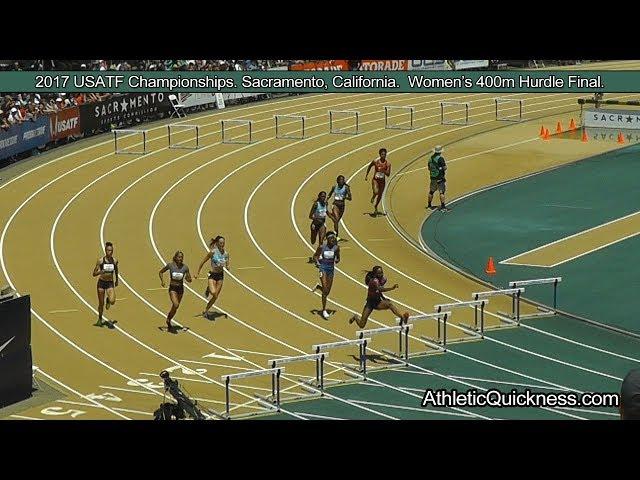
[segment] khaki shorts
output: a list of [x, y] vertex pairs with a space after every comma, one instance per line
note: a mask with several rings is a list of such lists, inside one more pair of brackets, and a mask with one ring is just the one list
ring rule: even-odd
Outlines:
[[430, 179], [430, 184], [429, 191], [432, 193], [438, 190], [441, 194], [445, 194], [446, 188], [446, 182], [444, 181], [439, 182], [435, 179]]

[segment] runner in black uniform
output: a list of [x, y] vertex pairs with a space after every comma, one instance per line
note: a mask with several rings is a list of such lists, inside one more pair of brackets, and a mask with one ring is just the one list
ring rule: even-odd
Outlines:
[[170, 271], [170, 283], [168, 291], [172, 306], [167, 315], [167, 320], [166, 320], [168, 331], [172, 333], [175, 332], [175, 328], [172, 324], [171, 321], [180, 305], [184, 292], [184, 285], [183, 285], [185, 278], [190, 284], [192, 280], [188, 266], [183, 263], [184, 255], [182, 251], [178, 251], [174, 254], [172, 263], [167, 263], [159, 272], [162, 287], [165, 287], [163, 272]]
[[113, 245], [110, 241], [105, 243], [105, 256], [97, 259], [93, 274], [94, 277], [99, 276], [97, 284], [98, 308], [98, 321], [93, 325], [101, 327], [106, 324], [109, 328], [113, 328], [113, 322], [109, 321], [103, 322], [102, 317], [105, 304], [105, 293], [106, 295], [106, 310], [116, 303], [115, 287], [118, 287], [118, 263], [117, 259], [113, 257]]
[[336, 235], [336, 239], [340, 242], [339, 233], [339, 223], [344, 214], [347, 200], [352, 201], [350, 186], [346, 183], [344, 175], [339, 175], [336, 180], [337, 183], [331, 189], [328, 195], [329, 199], [333, 194], [334, 198], [333, 205], [331, 212], [327, 212], [333, 221], [334, 225], [334, 230]]
[[383, 288], [387, 281], [381, 266], [374, 266], [372, 270], [366, 273], [365, 282], [368, 288], [367, 299], [360, 318], [354, 314], [349, 320], [350, 325], [355, 321], [360, 328], [364, 328], [371, 313], [375, 310], [383, 310], [390, 309], [397, 317], [401, 317], [405, 324], [410, 316], [407, 312], [401, 314], [392, 302], [384, 297], [382, 293], [397, 289], [399, 285], [395, 284], [389, 288]]

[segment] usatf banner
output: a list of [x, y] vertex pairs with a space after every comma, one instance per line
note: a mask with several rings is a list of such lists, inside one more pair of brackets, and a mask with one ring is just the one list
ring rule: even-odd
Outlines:
[[112, 97], [107, 100], [96, 103], [84, 104], [80, 106], [80, 116], [82, 129], [86, 132], [108, 127], [112, 124], [121, 124], [128, 121], [132, 121], [141, 120], [160, 113], [167, 112], [170, 110], [170, 103], [168, 99], [168, 95], [164, 93], [142, 93], [140, 94], [130, 94]]
[[27, 121], [20, 124], [13, 125], [6, 131], [0, 129], [0, 159], [4, 159], [36, 148], [44, 145], [50, 141], [50, 125], [48, 116], [44, 116], [32, 121]]
[[72, 107], [50, 114], [50, 122], [51, 140], [58, 140], [66, 138], [70, 136], [81, 134], [80, 115], [80, 111], [78, 107]]

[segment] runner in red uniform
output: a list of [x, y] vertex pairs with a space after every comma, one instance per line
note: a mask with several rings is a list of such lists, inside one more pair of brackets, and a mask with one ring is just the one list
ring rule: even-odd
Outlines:
[[386, 159], [387, 151], [384, 147], [379, 150], [379, 158], [371, 162], [368, 167], [365, 176], [365, 181], [368, 181], [368, 175], [371, 169], [375, 167], [375, 173], [372, 179], [372, 192], [371, 203], [374, 203], [374, 199], [376, 200], [373, 214], [378, 215], [379, 213], [378, 206], [382, 198], [386, 183], [386, 177], [389, 177], [391, 172], [391, 165]]

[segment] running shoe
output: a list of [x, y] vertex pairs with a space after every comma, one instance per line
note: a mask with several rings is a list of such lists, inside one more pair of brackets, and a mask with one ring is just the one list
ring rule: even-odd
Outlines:
[[330, 316], [330, 314], [325, 310], [323, 310], [322, 313], [322, 315], [324, 319], [328, 319]]

